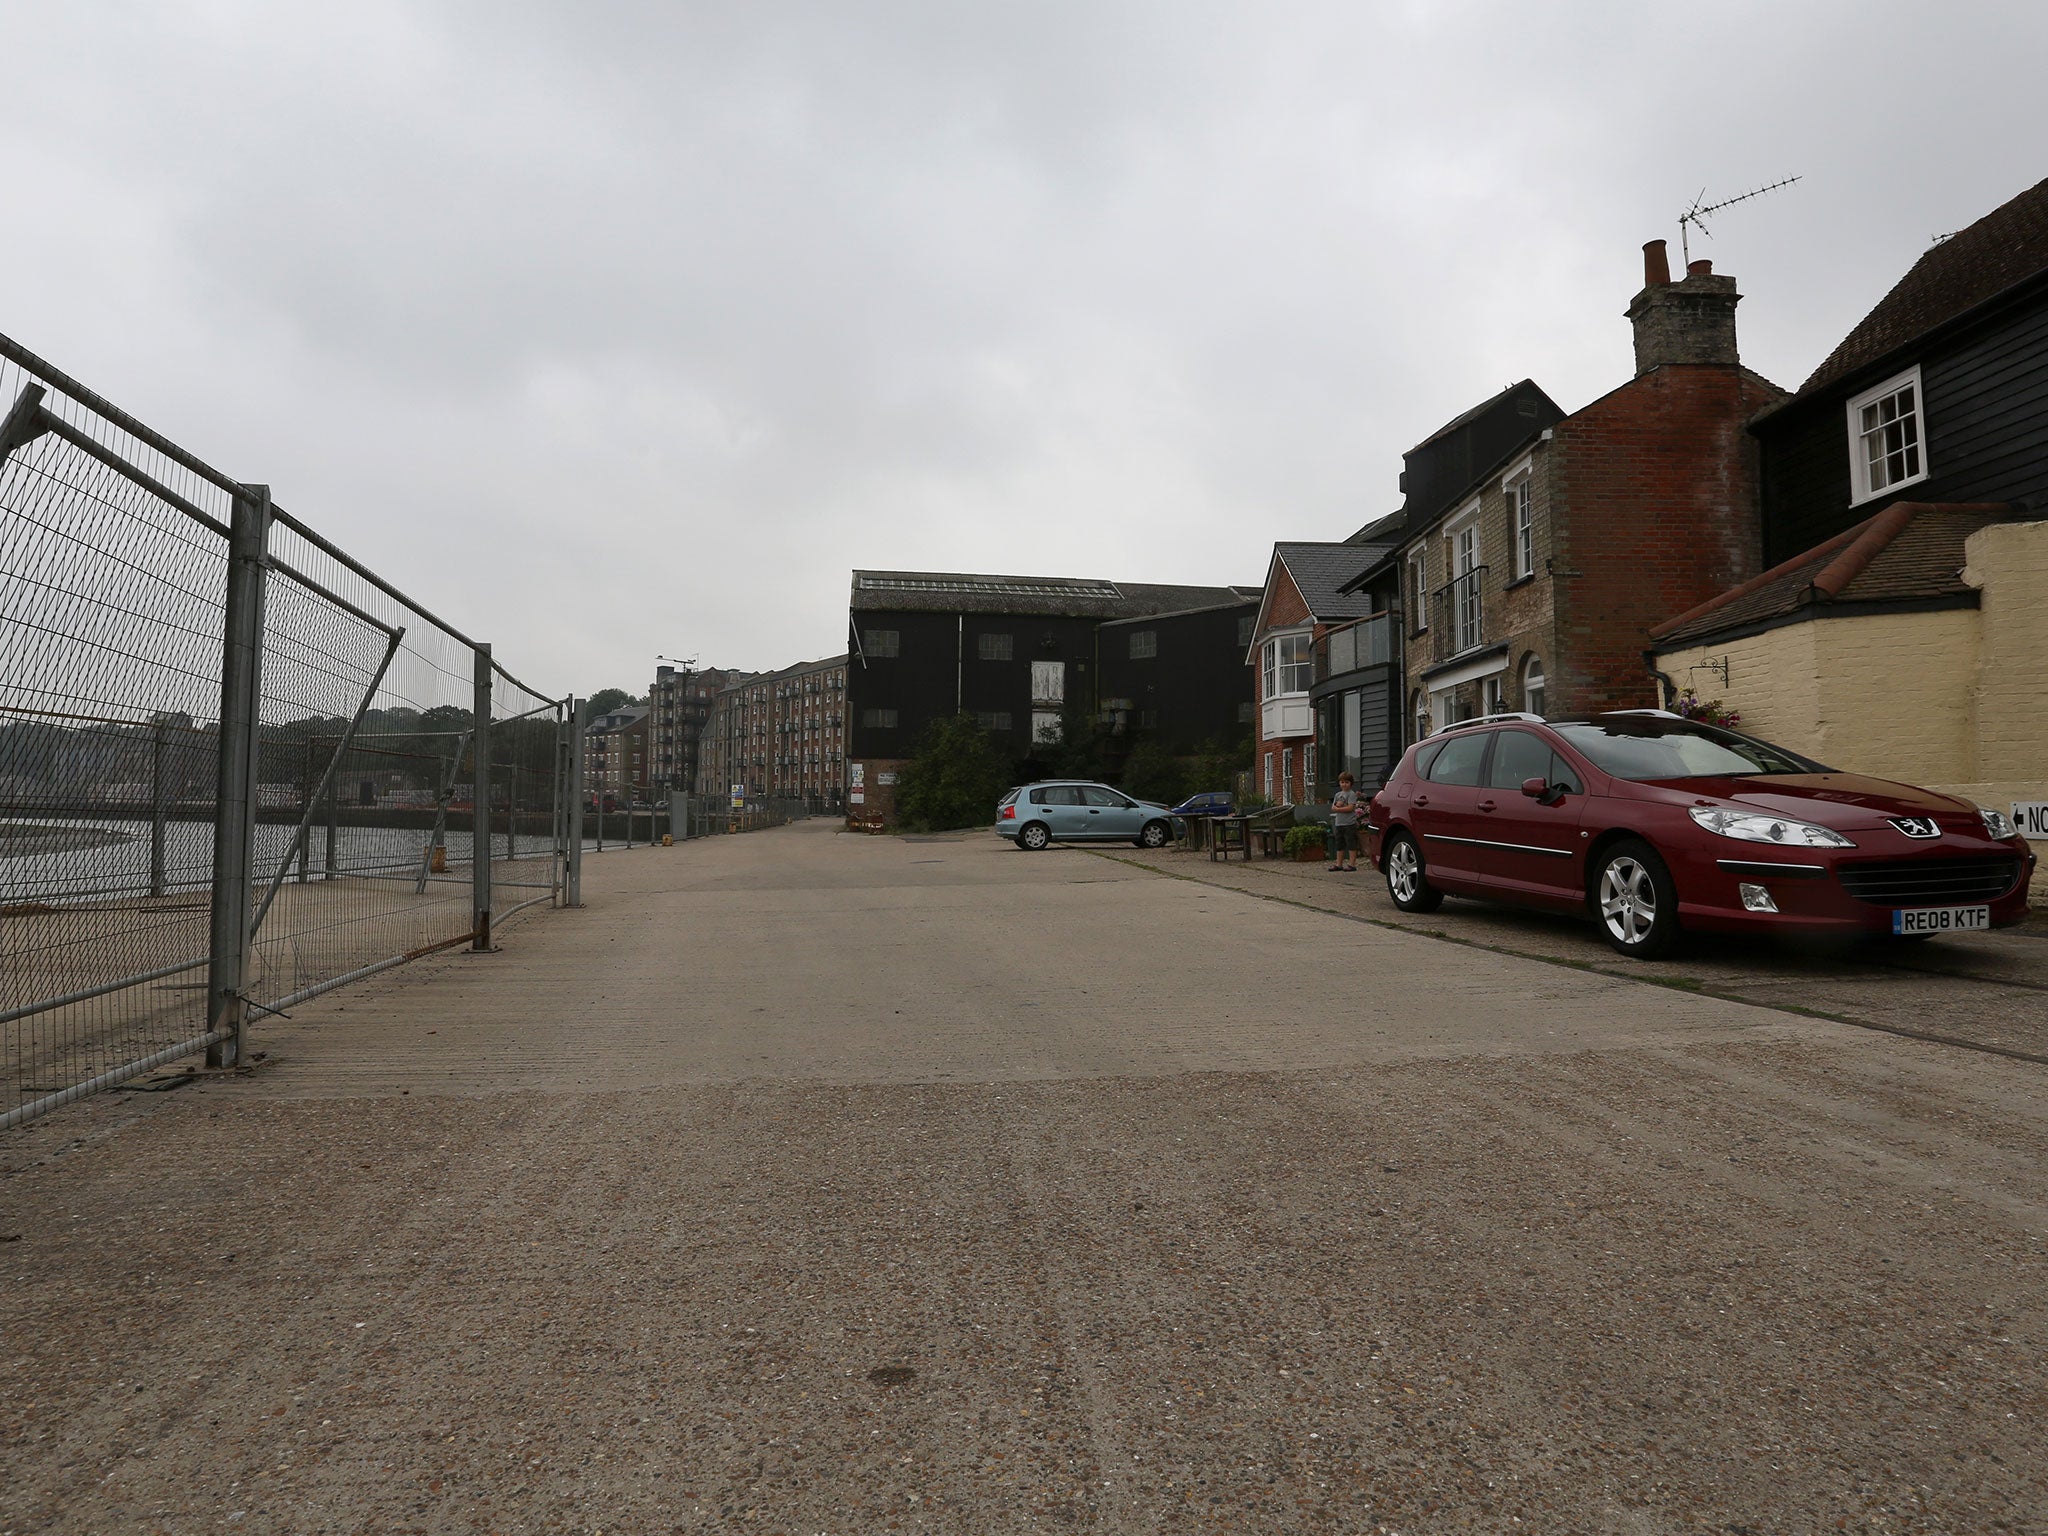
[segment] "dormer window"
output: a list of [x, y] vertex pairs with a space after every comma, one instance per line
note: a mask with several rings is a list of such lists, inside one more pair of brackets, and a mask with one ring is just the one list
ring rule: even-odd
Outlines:
[[1924, 479], [1928, 475], [1924, 443], [1924, 418], [1920, 372], [1918, 366], [1852, 398], [1846, 407], [1851, 464], [1852, 506]]

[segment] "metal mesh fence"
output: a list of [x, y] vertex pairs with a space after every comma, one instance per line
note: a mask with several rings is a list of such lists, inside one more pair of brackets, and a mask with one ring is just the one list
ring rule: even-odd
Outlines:
[[[238, 486], [0, 336], [0, 1099], [0, 1128], [122, 1076], [200, 1048], [233, 1059], [248, 1027], [247, 1008], [281, 1010], [339, 981], [490, 931], [493, 878], [505, 888], [497, 910], [560, 900], [566, 836], [564, 709], [518, 684], [479, 648], [250, 488]], [[488, 762], [478, 774], [478, 708], [487, 710]]]

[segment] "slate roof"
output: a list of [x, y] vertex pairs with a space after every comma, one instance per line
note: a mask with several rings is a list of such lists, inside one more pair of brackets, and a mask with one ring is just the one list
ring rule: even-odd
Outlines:
[[644, 721], [650, 713], [651, 705], [627, 705], [606, 714], [589, 727], [588, 735], [603, 735], [628, 730]]
[[1923, 254], [1899, 282], [1849, 334], [1798, 391], [1801, 399], [1886, 357], [2011, 288], [2048, 271], [2048, 180], [2044, 180]]
[[1026, 614], [1114, 620], [1234, 605], [1255, 599], [1260, 588], [1116, 582], [1105, 579], [929, 572], [871, 571], [853, 571], [850, 611], [869, 611]]
[[1476, 420], [1497, 404], [1526, 387], [1535, 388], [1533, 379], [1524, 379], [1508, 386], [1451, 419], [1408, 450], [1408, 454], [1414, 454], [1448, 436], [1460, 428]]
[[1275, 558], [1283, 563], [1313, 618], [1321, 623], [1368, 616], [1372, 612], [1369, 597], [1342, 590], [1345, 585], [1377, 563], [1396, 546], [1389, 543], [1276, 543]]
[[1942, 504], [1897, 502], [1854, 527], [1650, 630], [1660, 651], [1797, 617], [1819, 617], [1831, 603], [1900, 603], [1957, 596], [1973, 591], [1960, 579], [1966, 538], [1989, 524], [2017, 520], [2022, 514], [2006, 504]]
[[1405, 508], [1387, 514], [1369, 523], [1353, 534], [1347, 542], [1356, 544], [1373, 543], [1398, 543], [1405, 534], [1407, 517]]

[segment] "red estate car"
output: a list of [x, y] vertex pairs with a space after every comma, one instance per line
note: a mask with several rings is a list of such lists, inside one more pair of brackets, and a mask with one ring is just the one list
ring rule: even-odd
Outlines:
[[1833, 770], [1761, 741], [1654, 709], [1552, 723], [1533, 715], [1493, 716], [1445, 728], [1411, 748], [1368, 806], [1369, 851], [1397, 906], [1409, 912], [1431, 912], [1446, 893], [1500, 899], [1591, 915], [1617, 951], [1646, 959], [1667, 952], [1681, 930], [1888, 934], [1914, 938], [2022, 922], [2035, 857], [2005, 814], [1931, 791]]

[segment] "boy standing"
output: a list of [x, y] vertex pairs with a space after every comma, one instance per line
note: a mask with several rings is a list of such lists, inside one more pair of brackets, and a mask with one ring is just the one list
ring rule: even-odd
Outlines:
[[1332, 862], [1328, 867], [1330, 871], [1356, 872], [1357, 868], [1359, 797], [1355, 789], [1354, 775], [1347, 771], [1339, 774], [1338, 787], [1330, 802], [1332, 825]]

